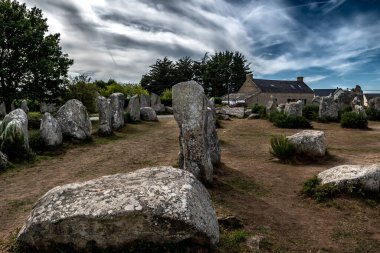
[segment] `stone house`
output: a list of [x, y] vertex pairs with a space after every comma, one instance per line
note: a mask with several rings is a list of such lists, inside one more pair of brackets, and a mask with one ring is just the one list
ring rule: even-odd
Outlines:
[[279, 80], [254, 79], [252, 74], [247, 74], [246, 80], [237, 93], [233, 93], [222, 97], [222, 102], [227, 103], [228, 99], [233, 104], [237, 103], [239, 104], [243, 104], [247, 106], [251, 106], [257, 104], [262, 105], [266, 105], [272, 95], [277, 98], [279, 104], [290, 102], [294, 102], [300, 100], [306, 104], [310, 104], [314, 97], [314, 93], [312, 89], [303, 81], [303, 77], [297, 77], [296, 81]]
[[368, 101], [373, 98], [380, 97], [380, 93], [367, 93], [363, 95], [364, 105], [364, 106], [368, 106]]

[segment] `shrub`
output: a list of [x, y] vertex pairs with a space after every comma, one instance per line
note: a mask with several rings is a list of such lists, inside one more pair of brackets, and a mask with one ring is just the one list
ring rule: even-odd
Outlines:
[[165, 89], [162, 93], [160, 97], [161, 99], [162, 104], [164, 104], [166, 106], [172, 106], [172, 90], [170, 89]]
[[367, 118], [370, 120], [376, 121], [380, 121], [380, 110], [376, 110], [373, 108], [367, 108], [366, 110]]
[[250, 233], [242, 229], [236, 230], [228, 230], [223, 227], [221, 227], [220, 232], [221, 232], [219, 245], [220, 252], [227, 252], [231, 253], [238, 252], [243, 252], [242, 248], [243, 248], [242, 242], [243, 244], [247, 239]]
[[301, 192], [302, 195], [313, 198], [314, 199], [319, 202], [322, 202], [332, 198], [336, 196], [339, 192], [338, 187], [333, 184], [329, 184], [321, 185], [319, 180], [317, 176], [314, 176], [314, 177], [304, 182]]
[[29, 144], [31, 149], [35, 151], [43, 151], [45, 148], [45, 144], [44, 140], [41, 135], [39, 131], [34, 131], [36, 132], [31, 132], [29, 136]]
[[279, 113], [271, 113], [269, 119], [269, 121], [273, 123], [276, 126], [280, 128], [288, 128], [295, 129], [302, 128], [307, 129], [312, 128], [310, 121], [309, 121], [304, 117], [299, 117], [289, 116], [283, 113], [277, 112]]
[[34, 112], [28, 112], [28, 114], [27, 115], [29, 120], [38, 120], [42, 119], [43, 115], [43, 114], [37, 111], [32, 111]]
[[215, 105], [221, 105], [222, 103], [222, 98], [220, 97], [214, 97], [214, 101]]
[[311, 105], [306, 105], [303, 109], [303, 117], [304, 117], [309, 120], [317, 120], [319, 112], [319, 106], [317, 105], [313, 105], [313, 104]]
[[260, 118], [265, 118], [266, 116], [266, 107], [262, 105], [255, 104], [251, 109], [252, 109], [252, 113], [260, 114], [259, 115]]
[[284, 162], [290, 162], [294, 160], [296, 154], [294, 145], [290, 143], [288, 139], [284, 136], [283, 135], [279, 136], [272, 136], [270, 140], [271, 148], [270, 153], [281, 161]]
[[355, 128], [364, 129], [368, 128], [368, 121], [365, 115], [356, 113], [354, 112], [345, 112], [344, 114], [343, 112], [340, 122], [342, 127], [347, 128]]
[[98, 96], [98, 89], [96, 85], [92, 83], [77, 82], [76, 84], [69, 86], [69, 91], [68, 98], [71, 99], [76, 99], [82, 102], [84, 106], [86, 106], [87, 110], [91, 113], [94, 113], [96, 110], [96, 100]]

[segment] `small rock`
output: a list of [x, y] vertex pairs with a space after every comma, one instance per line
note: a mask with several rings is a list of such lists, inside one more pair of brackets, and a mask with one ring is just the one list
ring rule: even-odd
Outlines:
[[165, 106], [165, 111], [170, 114], [173, 114], [173, 108], [168, 106]]
[[226, 106], [222, 107], [223, 112], [229, 116], [232, 117], [240, 118], [240, 119], [244, 118], [245, 114], [245, 108], [243, 107], [233, 107]]
[[248, 120], [255, 119], [259, 119], [260, 118], [260, 114], [255, 113], [251, 113], [247, 118]]
[[140, 109], [140, 116], [141, 120], [146, 121], [158, 121], [157, 115], [155, 111], [150, 107], [143, 107], [141, 108]]
[[247, 247], [251, 250], [255, 252], [260, 250], [260, 245], [264, 238], [265, 237], [258, 235], [254, 235], [256, 236], [251, 236], [247, 238], [245, 243]]

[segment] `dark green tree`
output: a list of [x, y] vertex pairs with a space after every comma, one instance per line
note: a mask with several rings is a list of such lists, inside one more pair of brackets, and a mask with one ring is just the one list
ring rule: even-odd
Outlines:
[[174, 68], [174, 81], [175, 81], [173, 85], [177, 83], [192, 80], [194, 80], [195, 76], [194, 69], [194, 61], [188, 56], [186, 56], [176, 61]]
[[150, 66], [150, 70], [148, 74], [144, 74], [140, 82], [141, 86], [149, 91], [157, 94], [161, 94], [165, 89], [170, 88], [174, 85], [176, 81], [175, 72], [175, 64], [166, 57], [163, 60], [157, 59], [156, 63]]
[[211, 96], [222, 96], [228, 93], [236, 92], [241, 86], [244, 82], [247, 73], [249, 73], [249, 65], [246, 60], [244, 55], [238, 52], [224, 51], [226, 52], [217, 52], [207, 61], [205, 69], [203, 75], [203, 85], [207, 93]]
[[27, 9], [26, 5], [16, 1], [6, 0], [0, 0], [0, 100], [4, 101], [6, 106], [7, 111], [10, 111], [12, 100], [19, 98], [25, 98], [52, 101], [61, 96], [67, 82], [67, 73], [74, 60], [69, 59], [67, 54], [63, 54], [59, 44], [60, 38], [59, 34], [45, 35], [48, 31], [48, 26], [41, 10], [35, 7], [31, 9]]

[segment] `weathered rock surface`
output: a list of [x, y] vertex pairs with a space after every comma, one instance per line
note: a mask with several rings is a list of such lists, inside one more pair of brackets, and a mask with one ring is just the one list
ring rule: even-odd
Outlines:
[[297, 117], [302, 117], [303, 102], [299, 100], [300, 101], [294, 102], [290, 102], [285, 104], [285, 106], [284, 113], [288, 115], [288, 116]]
[[140, 107], [150, 107], [150, 96], [146, 94], [141, 94], [139, 95], [140, 101]]
[[252, 114], [252, 109], [246, 109], [244, 113], [245, 115], [243, 116], [247, 117]]
[[157, 115], [155, 111], [150, 107], [143, 107], [141, 108], [140, 109], [140, 116], [141, 120], [146, 121], [158, 121]]
[[139, 121], [140, 119], [140, 102], [139, 95], [134, 95], [129, 101], [127, 109], [127, 111], [129, 114], [130, 118], [134, 121]]
[[352, 106], [351, 103], [355, 97], [355, 93], [354, 92], [349, 90], [346, 90], [340, 93], [335, 95], [334, 98], [335, 101], [337, 105], [338, 109], [339, 110], [337, 111], [342, 110], [346, 107]]
[[256, 113], [251, 113], [247, 118], [248, 120], [255, 119], [259, 119], [260, 118], [260, 114]]
[[172, 90], [174, 117], [177, 122], [180, 129], [180, 135], [179, 139], [180, 145], [180, 149], [179, 160], [180, 168], [189, 171], [202, 181], [206, 183], [211, 183], [213, 179], [213, 167], [207, 144], [207, 112], [208, 100], [205, 95], [203, 87], [194, 81], [180, 83], [173, 86]]
[[18, 156], [22, 157], [28, 155], [30, 151], [29, 145], [28, 124], [28, 119], [26, 113], [21, 109], [15, 109], [5, 116], [0, 126], [0, 150], [10, 157], [15, 158]]
[[287, 137], [290, 142], [294, 145], [297, 154], [301, 154], [311, 158], [316, 158], [325, 156], [326, 152], [326, 140], [325, 135], [323, 131], [309, 130], [305, 130], [303, 131]]
[[97, 107], [99, 115], [99, 125], [98, 134], [102, 136], [107, 136], [112, 135], [113, 131], [112, 132], [111, 113], [111, 108], [110, 99], [108, 99], [100, 95], [97, 99]]
[[279, 104], [277, 108], [277, 111], [281, 113], [283, 113], [285, 109], [285, 104]]
[[319, 117], [322, 118], [334, 119], [338, 119], [339, 106], [338, 105], [334, 100], [333, 96], [328, 96], [330, 97], [323, 97], [321, 98], [321, 102], [319, 108]]
[[3, 102], [1, 103], [0, 104], [0, 116], [5, 116], [6, 114], [6, 107], [4, 102]]
[[312, 104], [317, 105], [319, 105], [321, 102], [321, 97], [317, 95], [318, 96], [315, 96], [312, 100]]
[[42, 102], [40, 104], [40, 112], [43, 113], [47, 112], [52, 113], [56, 112], [58, 109], [56, 104], [52, 103], [46, 104], [48, 103]]
[[59, 123], [58, 122], [50, 113], [46, 112], [43, 117], [41, 121], [40, 128], [41, 137], [42, 137], [46, 145], [50, 147], [56, 147], [61, 145], [63, 140], [62, 131]]
[[326, 184], [331, 183], [343, 189], [352, 185], [360, 184], [363, 189], [367, 191], [380, 192], [380, 164], [374, 164], [372, 165], [343, 165], [331, 168], [322, 172], [318, 174], [318, 178], [321, 180], [321, 184]]
[[210, 154], [211, 161], [213, 165], [216, 165], [220, 163], [221, 159], [221, 150], [218, 136], [216, 126], [216, 121], [217, 119], [215, 107], [213, 100], [209, 100], [208, 104], [207, 113], [207, 130], [206, 132], [207, 144]]
[[82, 140], [91, 139], [91, 122], [86, 108], [80, 101], [75, 99], [72, 99], [68, 101], [58, 110], [56, 118], [60, 125], [63, 135], [67, 137]]
[[227, 114], [228, 116], [233, 117], [240, 118], [240, 119], [244, 118], [245, 114], [245, 108], [243, 107], [236, 107], [222, 106], [223, 114]]
[[61, 245], [70, 245], [72, 252], [86, 252], [86, 246], [90, 245], [101, 250], [113, 249], [120, 250], [115, 252], [121, 252], [129, 247], [134, 247], [136, 242], [153, 243], [158, 245], [168, 243], [179, 243], [188, 239], [192, 244], [209, 245], [215, 245], [219, 240], [219, 228], [215, 212], [212, 206], [209, 194], [202, 184], [190, 172], [170, 167], [144, 168], [128, 174], [119, 174], [102, 177], [94, 180], [55, 187], [46, 193], [35, 205], [26, 223], [20, 231], [17, 240], [21, 247], [28, 251], [36, 250], [40, 252], [52, 252]]
[[272, 96], [271, 96], [269, 101], [267, 102], [266, 109], [266, 114], [269, 116], [271, 113], [276, 112], [277, 112], [278, 102], [277, 98], [276, 98]]
[[153, 105], [152, 108], [156, 113], [164, 113], [166, 110], [164, 105], [162, 104], [155, 104], [157, 105]]
[[25, 100], [22, 100], [20, 107], [25, 113], [28, 113], [29, 112], [28, 103], [27, 105], [27, 100], [23, 99]]
[[360, 105], [355, 105], [354, 108], [354, 110], [353, 110], [355, 113], [363, 115], [365, 118], [367, 115], [364, 107]]
[[165, 111], [170, 114], [173, 114], [173, 108], [168, 106], [165, 106]]
[[160, 105], [161, 103], [160, 95], [159, 97], [157, 94], [151, 93], [150, 98], [150, 106], [152, 107], [156, 105]]
[[111, 115], [111, 119], [112, 129], [117, 130], [121, 129], [124, 125], [125, 124], [124, 119], [124, 102], [125, 104], [124, 98], [124, 94], [120, 93], [112, 93], [110, 97]]
[[5, 170], [8, 164], [8, 159], [6, 155], [0, 151], [0, 171], [4, 170], [4, 168]]

